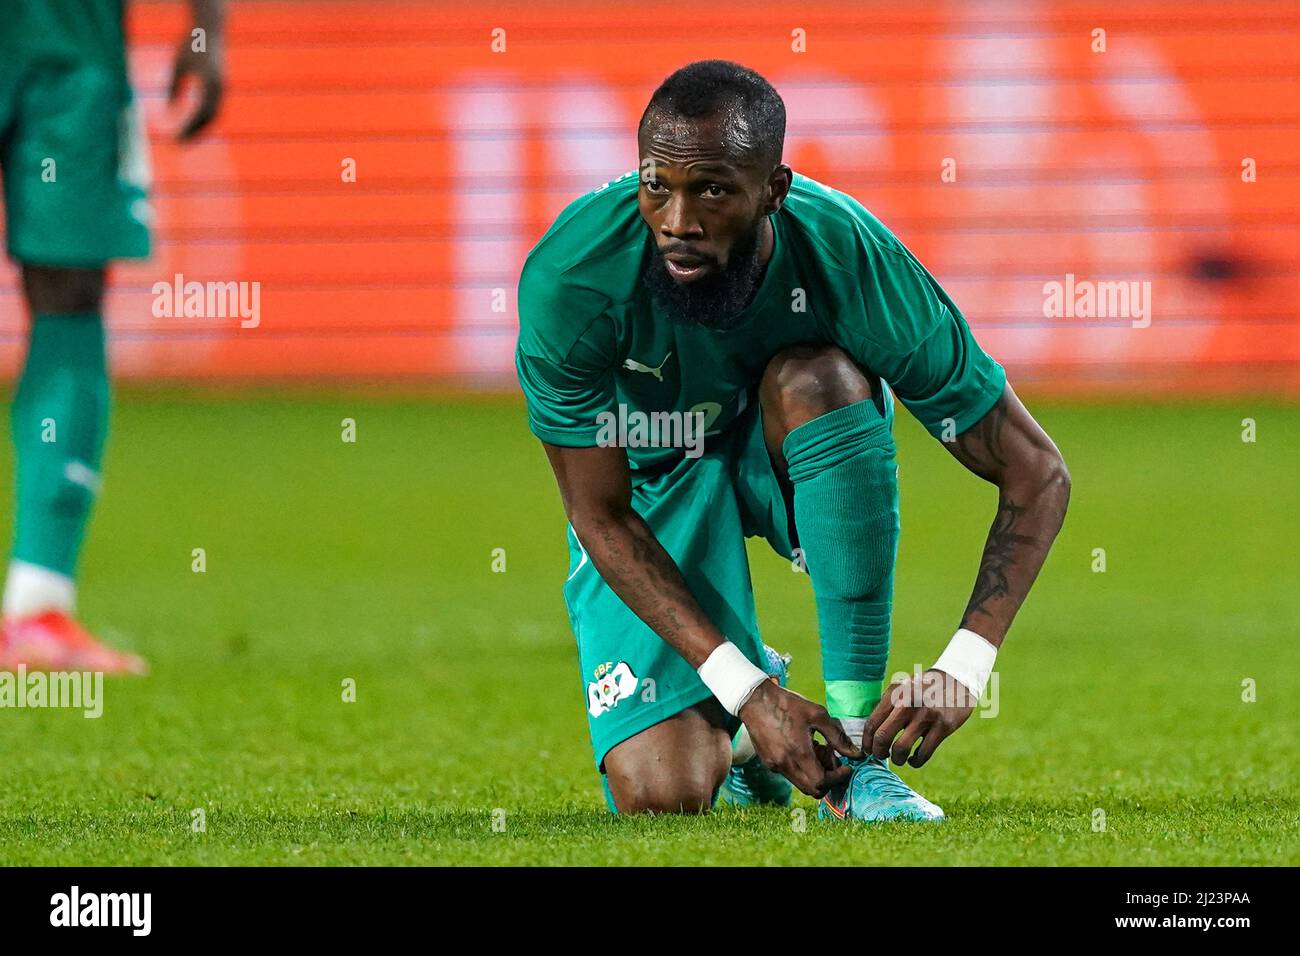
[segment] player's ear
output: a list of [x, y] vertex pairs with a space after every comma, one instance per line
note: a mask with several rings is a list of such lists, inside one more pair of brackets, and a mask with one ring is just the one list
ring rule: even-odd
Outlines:
[[779, 210], [788, 194], [792, 184], [793, 171], [788, 165], [781, 163], [774, 168], [767, 181], [764, 214], [770, 214]]

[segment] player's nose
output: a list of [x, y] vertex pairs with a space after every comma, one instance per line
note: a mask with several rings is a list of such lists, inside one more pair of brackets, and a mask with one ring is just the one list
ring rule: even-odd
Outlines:
[[669, 200], [664, 209], [663, 218], [660, 225], [660, 231], [663, 236], [676, 239], [699, 238], [702, 234], [702, 230], [697, 219], [691, 215], [688, 205], [681, 196]]

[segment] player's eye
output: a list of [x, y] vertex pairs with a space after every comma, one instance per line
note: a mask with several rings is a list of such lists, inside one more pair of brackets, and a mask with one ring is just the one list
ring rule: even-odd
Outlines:
[[643, 181], [648, 192], [654, 193], [660, 190], [664, 185], [656, 179], [644, 179]]
[[715, 183], [710, 183], [705, 190], [705, 194], [710, 198], [719, 198], [727, 193], [725, 187]]

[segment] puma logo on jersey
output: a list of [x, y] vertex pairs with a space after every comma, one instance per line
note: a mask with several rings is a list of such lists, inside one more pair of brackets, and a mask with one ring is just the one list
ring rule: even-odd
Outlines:
[[623, 368], [630, 371], [645, 373], [652, 375], [661, 383], [664, 381], [662, 371], [663, 367], [671, 356], [673, 352], [669, 352], [657, 367], [648, 366], [630, 358], [625, 360]]

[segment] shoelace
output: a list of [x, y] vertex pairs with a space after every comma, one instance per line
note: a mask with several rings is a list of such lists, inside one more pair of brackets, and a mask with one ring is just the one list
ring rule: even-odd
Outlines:
[[860, 767], [870, 767], [872, 788], [877, 795], [908, 799], [919, 798], [918, 794], [903, 781], [882, 761], [877, 758], [872, 757], [863, 762]]

